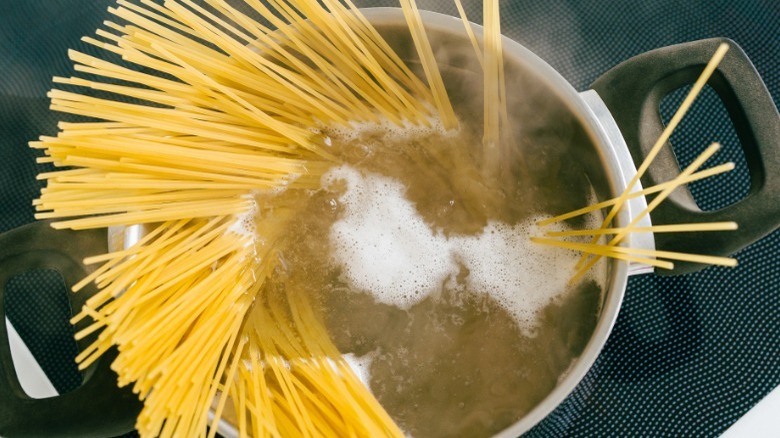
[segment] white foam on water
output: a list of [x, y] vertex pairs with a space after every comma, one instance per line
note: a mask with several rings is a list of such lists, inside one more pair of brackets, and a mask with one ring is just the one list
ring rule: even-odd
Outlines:
[[371, 367], [374, 357], [374, 353], [370, 353], [358, 356], [352, 353], [348, 353], [346, 354], [342, 354], [342, 358], [346, 361], [352, 370], [361, 382], [366, 388], [370, 388], [370, 373]]
[[537, 312], [549, 304], [550, 300], [566, 292], [568, 279], [573, 275], [573, 267], [578, 259], [576, 254], [550, 246], [536, 244], [530, 241], [531, 236], [540, 234], [535, 225], [537, 218], [514, 226], [496, 222], [490, 222], [479, 236], [453, 238], [453, 250], [457, 252], [459, 258], [468, 269], [467, 287], [471, 290], [490, 294], [501, 306], [510, 313], [524, 331], [531, 331], [536, 323]]
[[252, 238], [249, 243], [250, 245], [257, 234], [256, 223], [256, 217], [258, 210], [258, 206], [256, 196], [254, 193], [243, 197], [251, 202], [251, 207], [248, 211], [236, 215], [235, 222], [230, 225], [227, 231], [242, 236], [248, 236]]
[[531, 218], [516, 226], [492, 221], [478, 235], [449, 238], [429, 227], [404, 194], [404, 186], [393, 179], [344, 165], [330, 171], [324, 176], [323, 187], [333, 187], [341, 180], [347, 188], [338, 200], [343, 209], [343, 216], [331, 227], [329, 239], [333, 251], [331, 263], [343, 269], [343, 277], [351, 286], [370, 293], [379, 302], [407, 309], [435, 291], [458, 274], [461, 266], [468, 269], [467, 288], [475, 292], [487, 293], [513, 316], [521, 330], [531, 335], [536, 325], [538, 312], [555, 298], [565, 293], [579, 256], [574, 252], [532, 243], [529, 237], [542, 234], [535, 225], [539, 218]]
[[344, 270], [344, 275], [353, 286], [372, 293], [377, 301], [407, 309], [438, 288], [442, 281], [453, 272], [457, 272], [457, 265], [452, 257], [449, 243], [446, 238], [429, 228], [409, 201], [405, 199], [403, 185], [389, 178], [374, 174], [363, 175], [360, 171], [348, 166], [342, 166], [329, 171], [324, 177], [324, 187], [330, 187], [337, 181], [344, 181], [348, 190], [338, 199], [346, 211], [341, 219], [332, 225], [330, 232], [330, 241], [333, 248], [333, 262]]

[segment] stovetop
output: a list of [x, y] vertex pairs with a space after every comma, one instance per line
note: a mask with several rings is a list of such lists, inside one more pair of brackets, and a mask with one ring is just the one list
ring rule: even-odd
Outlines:
[[[776, 231], [736, 254], [738, 268], [713, 268], [681, 277], [632, 276], [614, 331], [596, 364], [575, 391], [527, 436], [658, 435], [691, 436], [719, 436], [780, 384], [780, 231]], [[732, 38], [743, 48], [764, 80], [776, 104], [780, 99], [780, 8], [775, 1], [739, 2], [724, 0], [702, 2], [591, 0], [506, 0], [502, 5], [502, 32], [530, 49], [560, 72], [577, 90], [585, 90], [600, 74], [627, 58], [661, 46], [717, 36]], [[0, 1], [0, 131], [0, 231], [7, 231], [33, 221], [32, 202], [42, 185], [34, 176], [46, 167], [35, 165], [35, 154], [26, 143], [43, 134], [55, 134], [58, 116], [48, 111], [47, 95], [53, 75], [69, 75], [68, 48], [87, 48], [78, 39], [99, 27], [110, 0], [48, 0], [44, 2]], [[52, 383], [41, 391], [66, 391], [79, 387], [81, 377], [72, 362], [74, 349], [67, 320], [70, 310], [56, 275], [42, 270], [17, 277], [6, 288], [5, 305], [9, 318]], [[706, 143], [719, 140], [726, 148], [720, 159], [737, 163], [732, 173], [690, 186], [700, 208], [713, 211], [747, 196], [751, 184], [743, 151], [715, 92], [704, 92], [671, 140], [681, 163]], [[769, 418], [770, 431], [780, 435], [780, 424], [772, 418], [772, 408], [760, 407], [745, 418], [749, 427]], [[457, 15], [454, 3], [448, 0], [419, 1], [420, 8]], [[665, 99], [660, 111], [667, 119], [682, 97], [679, 91]], [[473, 21], [481, 22], [481, 2], [466, 2], [466, 11]], [[395, 2], [360, 1], [358, 6], [396, 6]], [[772, 397], [777, 412], [780, 397], [777, 390]]]

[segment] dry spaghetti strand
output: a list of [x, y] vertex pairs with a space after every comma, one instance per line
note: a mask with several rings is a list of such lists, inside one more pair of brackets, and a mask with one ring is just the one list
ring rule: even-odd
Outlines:
[[[725, 55], [728, 50], [728, 45], [723, 43], [717, 49], [688, 94], [663, 131], [626, 187], [602, 222], [602, 228], [609, 225], [628, 198], [630, 192], [636, 183], [640, 180], [664, 145], [666, 144], [672, 133], [684, 116]], [[582, 265], [592, 266], [596, 263], [592, 260], [588, 262], [587, 257], [583, 256], [580, 260], [577, 266], [582, 273]], [[590, 243], [596, 243], [595, 239]]]
[[[660, 192], [670, 187], [699, 180], [733, 170], [735, 166], [734, 163], [729, 162], [703, 170], [694, 173], [682, 179], [669, 181], [635, 192], [629, 193], [626, 197], [627, 200]], [[543, 226], [562, 221], [608, 207], [616, 205], [619, 201], [620, 197], [589, 205], [579, 209], [537, 222], [537, 225]]]
[[[648, 204], [647, 208], [638, 214], [629, 224], [611, 238], [607, 245], [613, 246], [621, 242], [625, 236], [627, 236], [641, 219], [648, 215], [676, 189], [681, 184], [684, 179], [692, 174], [720, 149], [719, 143], [713, 143], [674, 179], [675, 184], [668, 187], [663, 190]], [[575, 282], [585, 274], [601, 257], [597, 255], [595, 255], [583, 265], [578, 267], [578, 270], [570, 281]], [[594, 240], [599, 238], [595, 235]]]

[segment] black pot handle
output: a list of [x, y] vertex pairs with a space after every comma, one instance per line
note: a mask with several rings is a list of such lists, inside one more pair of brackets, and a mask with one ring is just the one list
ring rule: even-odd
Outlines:
[[[715, 38], [666, 47], [635, 56], [604, 73], [592, 86], [606, 104], [619, 127], [638, 168], [664, 129], [659, 110], [661, 100], [670, 92], [685, 85], [694, 83], [720, 44], [729, 44], [729, 50], [708, 82], [724, 103], [743, 148], [751, 178], [751, 189], [743, 200], [717, 211], [703, 211], [698, 208], [686, 187], [680, 187], [651, 213], [652, 222], [659, 225], [691, 222], [736, 221], [740, 226], [738, 231], [669, 234], [659, 233], [654, 236], [657, 249], [662, 250], [725, 256], [730, 255], [780, 227], [780, 116], [768, 91], [751, 62], [737, 44], [726, 38]], [[680, 173], [680, 167], [668, 142], [642, 179], [643, 186], [648, 187], [671, 179]], [[707, 265], [675, 261], [675, 270], [656, 270], [660, 275], [671, 275], [693, 272]]]
[[[109, 367], [115, 356], [115, 352], [108, 352], [84, 372], [84, 385], [71, 392], [51, 398], [33, 399], [26, 395], [19, 382], [12, 360], [5, 322], [0, 320], [0, 436], [7, 437], [32, 436], [86, 436], [107, 437], [120, 435], [131, 431], [142, 405], [129, 387], [117, 388], [117, 376]], [[90, 270], [81, 263], [84, 257], [104, 253], [107, 248], [106, 230], [72, 231], [68, 230], [54, 231], [48, 222], [34, 222], [0, 235], [0, 317], [5, 318], [4, 300], [5, 286], [11, 277], [35, 269], [53, 269], [61, 274], [68, 288], [86, 276]], [[80, 309], [85, 301], [96, 291], [93, 285], [75, 294], [69, 294], [71, 309]], [[78, 347], [82, 348], [91, 340], [84, 340]]]

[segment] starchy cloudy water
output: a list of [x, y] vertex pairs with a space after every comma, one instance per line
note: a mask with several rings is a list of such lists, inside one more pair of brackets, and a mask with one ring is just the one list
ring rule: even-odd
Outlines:
[[468, 271], [466, 286], [469, 290], [487, 293], [512, 315], [520, 328], [527, 334], [532, 334], [536, 324], [538, 311], [567, 290], [566, 284], [579, 257], [576, 253], [530, 242], [530, 236], [541, 234], [534, 223], [540, 218], [533, 217], [513, 226], [491, 220], [480, 234], [467, 236], [447, 236], [426, 224], [413, 205], [404, 195], [405, 186], [391, 178], [343, 165], [328, 172], [323, 179], [326, 189], [341, 181], [346, 182], [346, 190], [338, 199], [344, 209], [343, 216], [331, 226], [332, 263], [343, 269], [345, 278], [352, 287], [368, 292], [379, 302], [407, 309], [440, 289], [442, 285], [455, 277], [463, 267]]

